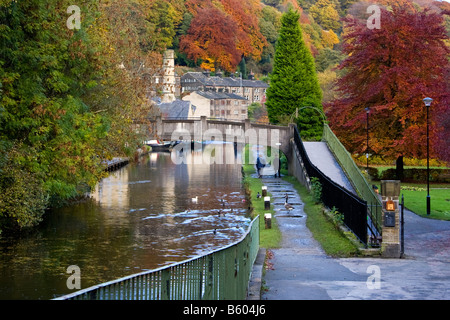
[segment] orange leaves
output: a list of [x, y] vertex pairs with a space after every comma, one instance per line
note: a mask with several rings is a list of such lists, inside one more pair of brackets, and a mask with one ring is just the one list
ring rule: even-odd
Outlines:
[[267, 44], [266, 40], [259, 30], [257, 13], [261, 10], [259, 1], [253, 0], [218, 0], [214, 1], [208, 0], [187, 0], [186, 7], [194, 16], [187, 34], [181, 37], [180, 46], [180, 50], [186, 53], [189, 58], [196, 61], [200, 59], [204, 61], [201, 67], [210, 67], [213, 62], [215, 68], [219, 67], [229, 71], [234, 71], [241, 60], [243, 56], [250, 56], [256, 60], [260, 60], [263, 49]]
[[197, 16], [192, 21], [188, 34], [182, 37], [180, 43], [180, 49], [188, 55], [188, 57], [196, 61], [200, 59], [205, 60], [215, 61], [223, 68], [230, 71], [241, 61], [241, 53], [236, 47], [236, 37], [239, 31], [235, 22], [228, 16], [216, 8], [207, 8], [198, 10]]

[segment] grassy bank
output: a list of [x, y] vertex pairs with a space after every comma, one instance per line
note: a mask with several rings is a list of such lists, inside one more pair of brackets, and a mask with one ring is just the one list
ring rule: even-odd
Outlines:
[[285, 176], [283, 179], [293, 184], [300, 196], [304, 204], [304, 210], [307, 215], [306, 225], [312, 233], [314, 237], [321, 245], [324, 251], [329, 255], [335, 257], [349, 257], [358, 255], [359, 251], [358, 247], [343, 235], [341, 231], [333, 223], [329, 221], [323, 213], [323, 208], [322, 204], [316, 204], [308, 190], [302, 185], [298, 181], [294, 176]]
[[264, 203], [262, 199], [257, 199], [257, 193], [260, 192], [261, 194], [262, 187], [262, 183], [261, 179], [256, 178], [252, 178], [251, 175], [256, 172], [253, 165], [243, 165], [244, 176], [244, 182], [246, 186], [250, 201], [253, 209], [252, 214], [253, 218], [260, 214], [260, 247], [267, 248], [279, 248], [281, 241], [281, 233], [278, 227], [277, 221], [273, 216], [272, 220], [272, 224], [271, 229], [265, 229], [264, 213], [271, 213], [274, 217], [274, 210], [272, 209], [268, 211], [264, 209]]

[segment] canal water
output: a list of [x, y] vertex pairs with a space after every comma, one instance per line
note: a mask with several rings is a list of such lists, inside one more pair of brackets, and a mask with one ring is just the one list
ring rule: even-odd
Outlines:
[[[238, 240], [245, 232], [251, 221], [248, 215], [248, 206], [243, 186], [240, 160], [241, 154], [235, 148], [234, 154], [236, 162], [231, 164], [229, 160], [224, 164], [205, 163], [202, 152], [151, 153], [141, 158], [139, 163], [126, 166], [101, 181], [88, 200], [48, 213], [38, 230], [26, 235], [10, 238], [4, 236], [0, 238], [0, 299], [50, 299], [73, 292], [67, 286], [67, 280], [72, 275], [67, 273], [67, 267], [74, 265], [81, 269], [81, 289], [107, 281], [188, 259], [214, 250]], [[185, 157], [185, 161], [179, 161], [179, 157]]]

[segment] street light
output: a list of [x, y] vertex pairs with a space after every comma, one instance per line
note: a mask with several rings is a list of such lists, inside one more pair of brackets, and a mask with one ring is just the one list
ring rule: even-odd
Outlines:
[[428, 97], [422, 100], [424, 101], [427, 111], [427, 203], [427, 215], [430, 215], [430, 201], [429, 182], [429, 107], [430, 107], [433, 100], [433, 99], [430, 98]]
[[366, 112], [366, 131], [367, 135], [366, 146], [366, 170], [368, 174], [369, 160], [369, 118], [370, 108], [368, 107], [365, 108]]

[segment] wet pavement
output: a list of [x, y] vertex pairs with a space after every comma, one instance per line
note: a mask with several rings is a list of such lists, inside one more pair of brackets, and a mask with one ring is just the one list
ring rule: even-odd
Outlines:
[[[450, 221], [441, 221], [422, 218], [405, 209], [405, 259], [365, 258], [334, 258], [327, 256], [306, 226], [306, 215], [303, 210], [302, 200], [291, 184], [279, 178], [264, 176], [263, 181], [272, 195], [272, 202], [275, 208], [275, 216], [283, 236], [281, 248], [270, 250], [269, 268], [263, 278], [264, 289], [261, 295], [261, 300], [377, 300], [428, 299], [433, 300], [450, 299]], [[284, 198], [287, 193], [293, 209], [289, 211], [284, 207]]]

